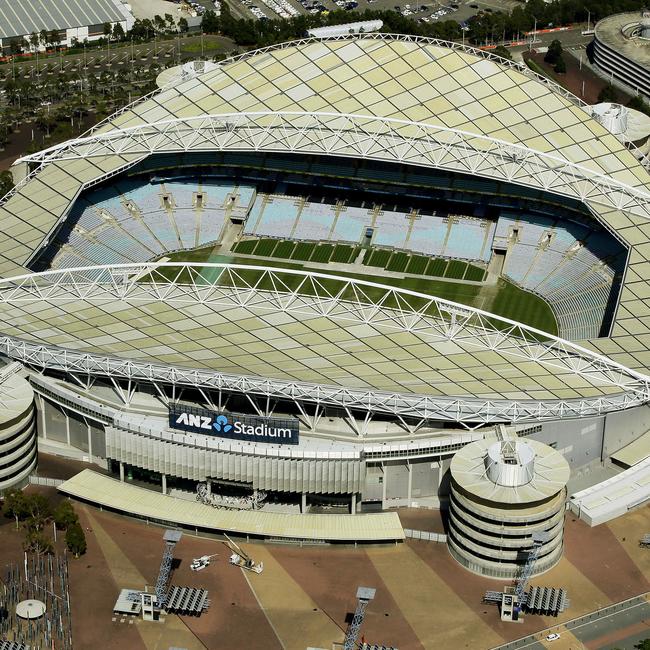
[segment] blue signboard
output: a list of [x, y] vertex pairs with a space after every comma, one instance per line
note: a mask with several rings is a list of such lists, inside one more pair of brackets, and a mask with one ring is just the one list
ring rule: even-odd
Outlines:
[[172, 404], [169, 409], [169, 424], [170, 428], [193, 433], [218, 436], [224, 438], [254, 442], [296, 445], [299, 443], [299, 421], [295, 418], [269, 418], [229, 413], [220, 413], [182, 404]]

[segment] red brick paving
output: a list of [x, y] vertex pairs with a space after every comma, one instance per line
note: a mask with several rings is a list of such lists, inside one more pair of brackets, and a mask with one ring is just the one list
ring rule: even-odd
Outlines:
[[[120, 589], [127, 585], [117, 585], [114, 580], [94, 535], [86, 530], [90, 525], [83, 508], [76, 503], [75, 507], [85, 531], [88, 548], [86, 554], [77, 559], [70, 559], [70, 591], [72, 610], [73, 636], [75, 650], [93, 649], [147, 650], [135, 626], [124, 623], [112, 622], [112, 609]], [[100, 513], [93, 510], [93, 516]]]
[[[567, 69], [566, 74], [556, 74], [552, 66], [544, 61], [544, 54], [538, 54], [534, 52], [530, 54], [526, 52], [523, 59], [530, 57], [547, 73], [550, 78], [589, 104], [598, 104], [598, 96], [601, 90], [608, 84], [585, 65], [580, 70], [580, 62], [571, 54], [566, 52], [563, 56]], [[617, 89], [619, 99], [623, 104], [630, 100], [628, 95]], [[584, 97], [582, 93], [583, 81], [584, 83]], [[586, 60], [586, 52], [581, 54]]]
[[363, 627], [366, 642], [398, 647], [402, 650], [423, 650], [422, 646], [413, 630], [401, 613], [399, 607], [363, 549], [325, 548], [300, 548], [276, 546], [270, 548], [272, 555], [311, 598], [340, 628], [346, 629], [346, 616], [354, 611], [356, 604], [356, 586], [373, 587], [377, 589], [375, 598], [368, 607]]
[[[241, 571], [228, 563], [228, 550], [221, 542], [195, 537], [185, 532], [175, 551], [175, 558], [181, 562], [173, 571], [171, 583], [180, 586], [200, 587], [208, 589], [211, 602], [210, 609], [200, 617], [181, 617], [184, 623], [207, 648], [242, 648], [253, 650], [274, 650], [280, 646], [264, 614], [261, 610]], [[93, 515], [125, 554], [151, 584], [155, 583], [163, 550], [163, 529], [120, 517], [110, 513], [93, 511]], [[193, 573], [189, 567], [193, 557], [220, 553], [205, 570]]]
[[525, 617], [524, 622], [516, 625], [505, 623], [500, 620], [497, 607], [493, 605], [482, 603], [482, 596], [488, 590], [500, 591], [505, 585], [510, 585], [512, 581], [484, 578], [468, 571], [455, 561], [448, 551], [446, 545], [421, 541], [408, 541], [409, 545], [420, 557], [470, 609], [506, 641], [518, 638], [536, 632], [546, 624], [540, 623], [540, 617], [529, 616]]
[[643, 575], [614, 534], [605, 524], [591, 528], [584, 522], [568, 516], [565, 525], [565, 556], [574, 566], [614, 602], [619, 601], [646, 591], [650, 590], [649, 578]]
[[97, 465], [76, 460], [39, 452], [37, 469], [36, 473], [40, 476], [51, 478], [67, 480], [87, 468], [91, 469], [96, 472], [108, 474], [108, 472]]
[[405, 528], [430, 532], [445, 533], [445, 529], [442, 516], [440, 510], [426, 509], [400, 508], [396, 510], [399, 516], [401, 524]]

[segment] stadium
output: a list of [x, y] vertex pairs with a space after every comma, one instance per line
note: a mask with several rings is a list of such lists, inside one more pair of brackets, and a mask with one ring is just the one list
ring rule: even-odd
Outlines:
[[[540, 555], [537, 573], [557, 563], [561, 553], [562, 514], [566, 497], [606, 479], [617, 481], [619, 500], [607, 507], [627, 509], [641, 503], [628, 472], [638, 472], [650, 420], [647, 404], [650, 394], [650, 189], [644, 160], [605, 129], [579, 99], [525, 67], [469, 47], [417, 37], [363, 34], [282, 44], [224, 60], [216, 68], [170, 83], [108, 118], [82, 137], [20, 159], [13, 172], [22, 179], [0, 205], [0, 350], [34, 393], [39, 446], [73, 450], [125, 481], [174, 494], [193, 494], [201, 482], [209, 493], [235, 499], [259, 492], [278, 509], [363, 513], [403, 506], [452, 507], [451, 552], [467, 568], [495, 576], [512, 576], [521, 558], [515, 547], [531, 545], [533, 522], [557, 534]], [[469, 453], [450, 470], [455, 453], [472, 445], [492, 461], [490, 474], [503, 489], [503, 509], [489, 487], [475, 488], [468, 474], [477, 457]], [[495, 544], [488, 522], [509, 517], [528, 527]], [[98, 503], [99, 484], [80, 484], [76, 496]], [[512, 441], [513, 461], [487, 443]], [[24, 481], [33, 464], [12, 474], [12, 483]], [[596, 516], [584, 501], [580, 516]], [[522, 497], [519, 480], [531, 484]]]

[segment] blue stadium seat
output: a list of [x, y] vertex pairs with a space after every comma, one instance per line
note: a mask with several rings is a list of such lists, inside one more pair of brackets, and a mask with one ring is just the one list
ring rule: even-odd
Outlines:
[[295, 239], [304, 240], [312, 240], [316, 241], [328, 239], [333, 224], [336, 217], [336, 206], [330, 204], [306, 202], [300, 212], [293, 236]]
[[332, 239], [336, 241], [355, 243], [359, 243], [365, 232], [366, 227], [372, 226], [372, 215], [370, 211], [364, 208], [346, 207], [339, 212], [339, 215], [332, 234]]

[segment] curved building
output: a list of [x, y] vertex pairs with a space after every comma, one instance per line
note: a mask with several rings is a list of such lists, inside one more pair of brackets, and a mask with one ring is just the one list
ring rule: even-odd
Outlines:
[[555, 565], [562, 557], [566, 484], [570, 475], [569, 465], [562, 455], [550, 447], [534, 440], [522, 440], [514, 438], [503, 440], [487, 439], [471, 443], [455, 454], [451, 464], [451, 493], [449, 514], [448, 547], [453, 557], [461, 564], [475, 573], [492, 577], [510, 579], [518, 575], [534, 545], [534, 538], [543, 539], [531, 575], [540, 574]]
[[495, 424], [512, 425], [525, 439], [557, 443], [574, 469], [596, 461], [648, 428], [650, 391], [650, 181], [646, 168], [575, 96], [523, 66], [459, 44], [408, 36], [361, 34], [286, 43], [234, 57], [154, 92], [108, 118], [83, 136], [23, 158], [17, 166], [26, 176], [0, 205], [0, 352], [29, 366], [45, 439], [75, 447], [125, 478], [156, 481], [164, 488], [194, 490], [198, 480], [225, 492], [264, 490], [281, 500], [388, 507], [418, 502], [435, 505], [446, 496], [450, 458], [466, 444], [493, 437]]
[[30, 474], [37, 465], [37, 436], [33, 389], [26, 379], [15, 373], [17, 364], [11, 364], [0, 370], [0, 493], [10, 488], [24, 486]]
[[635, 92], [645, 96], [647, 101], [650, 96], [650, 16], [643, 12], [629, 12], [609, 16], [596, 23], [594, 34], [594, 64], [605, 74], [618, 80]]

